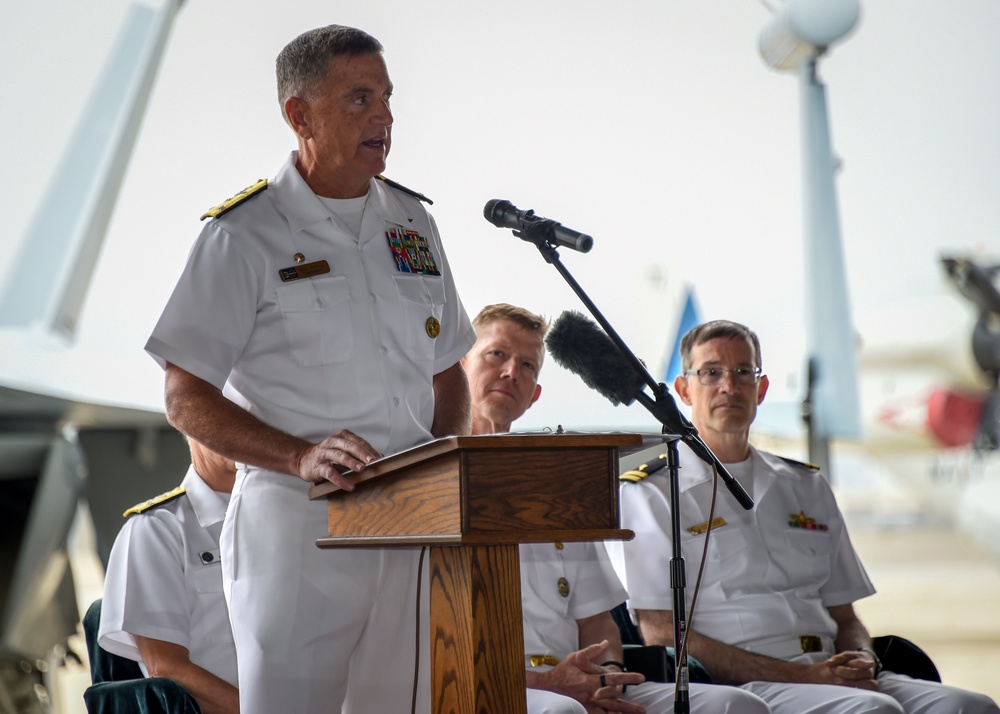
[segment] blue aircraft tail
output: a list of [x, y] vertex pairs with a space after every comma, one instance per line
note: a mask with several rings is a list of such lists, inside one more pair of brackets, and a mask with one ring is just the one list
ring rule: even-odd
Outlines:
[[698, 311], [695, 305], [693, 288], [689, 287], [687, 289], [683, 311], [677, 327], [669, 364], [664, 375], [664, 383], [671, 387], [676, 377], [682, 373], [682, 365], [680, 349], [681, 340], [684, 335], [700, 323]]

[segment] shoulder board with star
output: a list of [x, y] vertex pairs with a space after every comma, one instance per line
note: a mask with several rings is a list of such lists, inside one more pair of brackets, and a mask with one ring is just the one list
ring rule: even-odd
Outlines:
[[200, 219], [203, 220], [210, 217], [214, 218], [218, 218], [239, 205], [262, 192], [268, 188], [268, 179], [261, 179], [256, 182], [225, 201], [210, 209], [203, 214]]
[[817, 465], [792, 459], [787, 457], [779, 456], [780, 459], [792, 466], [802, 468], [811, 471], [816, 472], [820, 471], [820, 467]]
[[176, 487], [170, 491], [138, 504], [131, 507], [123, 513], [123, 517], [126, 519], [133, 515], [140, 514], [152, 509], [163, 505], [185, 494], [187, 490], [183, 487]]
[[623, 472], [619, 477], [620, 482], [633, 483], [639, 483], [650, 475], [664, 468], [667, 462], [665, 453], [639, 465], [636, 469]]
[[421, 201], [427, 202], [429, 205], [433, 205], [433, 201], [422, 194], [398, 183], [379, 174], [374, 177], [387, 185], [414, 197]]

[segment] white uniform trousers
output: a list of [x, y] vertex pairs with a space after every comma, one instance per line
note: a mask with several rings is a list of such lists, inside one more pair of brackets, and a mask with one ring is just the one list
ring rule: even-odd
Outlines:
[[[318, 548], [314, 542], [328, 533], [326, 500], [308, 502], [306, 494], [309, 485], [294, 477], [257, 471], [242, 479], [232, 499], [222, 537], [224, 576], [238, 658], [241, 714], [334, 714], [344, 712], [410, 712], [414, 682], [416, 605], [419, 549]], [[423, 638], [417, 712], [429, 712], [428, 639]], [[427, 632], [428, 609], [422, 607], [422, 629]]]
[[[769, 709], [761, 699], [739, 688], [717, 685], [691, 684], [689, 688], [689, 701], [691, 714], [768, 714]], [[671, 714], [674, 710], [674, 684], [648, 682], [640, 685], [628, 687], [626, 699], [647, 708], [647, 714]], [[586, 709], [572, 698], [543, 690], [527, 689], [527, 714], [586, 714]]]
[[879, 692], [834, 685], [751, 682], [740, 687], [757, 695], [767, 702], [774, 714], [996, 714], [999, 710], [987, 696], [933, 682], [913, 679], [904, 675], [886, 672], [877, 679]]

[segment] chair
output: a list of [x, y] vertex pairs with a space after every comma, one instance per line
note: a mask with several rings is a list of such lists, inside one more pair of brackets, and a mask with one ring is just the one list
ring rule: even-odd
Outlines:
[[[650, 646], [644, 645], [637, 627], [632, 622], [624, 602], [614, 608], [611, 613], [620, 631], [623, 645], [624, 663], [628, 670], [643, 674], [647, 681], [666, 682], [674, 682], [676, 668], [675, 651], [673, 647]], [[689, 683], [713, 683], [707, 670], [697, 659], [688, 656]]]
[[135, 661], [107, 652], [98, 645], [98, 636], [102, 601], [98, 598], [89, 608], [83, 619], [83, 625], [91, 668], [92, 684], [84, 693], [84, 700], [88, 714], [202, 714], [200, 707], [180, 684], [164, 677], [146, 678]]
[[883, 669], [894, 673], [907, 675], [913, 678], [938, 682], [942, 681], [939, 672], [930, 657], [919, 647], [907, 639], [892, 635], [873, 637], [873, 649], [881, 662]]

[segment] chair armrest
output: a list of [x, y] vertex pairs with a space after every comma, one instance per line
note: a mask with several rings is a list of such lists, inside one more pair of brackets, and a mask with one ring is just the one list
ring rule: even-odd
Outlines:
[[[673, 647], [625, 645], [623, 649], [624, 657], [624, 663], [629, 671], [637, 672], [643, 675], [647, 681], [660, 682], [675, 682], [675, 656]], [[688, 657], [689, 682], [698, 683], [713, 683], [706, 668], [696, 658]]]

